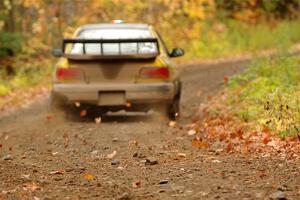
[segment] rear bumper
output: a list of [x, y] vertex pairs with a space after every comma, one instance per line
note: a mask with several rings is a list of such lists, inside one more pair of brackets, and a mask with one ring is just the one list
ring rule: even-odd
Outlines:
[[[53, 92], [58, 96], [62, 98], [67, 103], [72, 103], [77, 102], [93, 104], [103, 106], [119, 106], [126, 105], [127, 102], [134, 104], [159, 103], [162, 102], [170, 102], [174, 97], [176, 93], [176, 86], [172, 83], [166, 83], [128, 84], [69, 84], [55, 83], [53, 86]], [[100, 94], [108, 92], [120, 92], [124, 94], [122, 102], [116, 103], [112, 102], [111, 104], [106, 102], [105, 103], [101, 102]]]

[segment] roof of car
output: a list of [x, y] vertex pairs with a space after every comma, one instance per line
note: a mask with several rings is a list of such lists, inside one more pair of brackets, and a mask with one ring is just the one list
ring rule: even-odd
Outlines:
[[97, 24], [87, 24], [80, 27], [80, 28], [84, 30], [91, 29], [124, 29], [143, 29], [147, 30], [149, 29], [149, 25], [147, 24], [138, 24], [120, 23], [101, 23]]

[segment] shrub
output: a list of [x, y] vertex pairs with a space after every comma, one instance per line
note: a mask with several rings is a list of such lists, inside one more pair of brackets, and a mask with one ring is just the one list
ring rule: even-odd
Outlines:
[[11, 56], [17, 52], [21, 49], [21, 38], [19, 34], [18, 33], [14, 33], [2, 31], [0, 33], [0, 58], [3, 57], [7, 56]]
[[[229, 90], [232, 95], [227, 102], [235, 107], [235, 111], [237, 115], [243, 118], [245, 116], [249, 119], [269, 126], [273, 130], [277, 132], [282, 136], [291, 136], [300, 135], [300, 106], [299, 102], [300, 94], [300, 57], [279, 57], [281, 58], [268, 59], [264, 59], [254, 62], [246, 72], [231, 79], [228, 85]], [[237, 96], [233, 94], [238, 94]]]

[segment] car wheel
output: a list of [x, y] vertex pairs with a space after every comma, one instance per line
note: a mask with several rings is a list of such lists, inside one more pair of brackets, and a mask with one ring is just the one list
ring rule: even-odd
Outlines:
[[179, 118], [180, 110], [180, 101], [182, 85], [181, 82], [178, 82], [178, 91], [176, 95], [171, 103], [168, 108], [168, 113], [167, 113], [170, 120], [177, 120]]
[[170, 104], [168, 109], [168, 113], [167, 113], [170, 120], [177, 120], [179, 118], [180, 108], [180, 97], [178, 96], [176, 96], [173, 100], [171, 104]]

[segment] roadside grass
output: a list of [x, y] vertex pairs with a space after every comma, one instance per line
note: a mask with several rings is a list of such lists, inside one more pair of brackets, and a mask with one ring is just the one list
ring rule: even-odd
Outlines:
[[276, 58], [267, 58], [256, 60], [243, 74], [235, 76], [228, 82], [227, 87], [229, 93], [229, 97], [226, 103], [229, 106], [233, 108], [234, 112], [238, 117], [248, 121], [254, 121], [259, 123], [268, 127], [273, 131], [277, 133], [282, 137], [296, 136], [300, 137], [300, 56], [289, 57], [284, 55]]
[[264, 50], [275, 49], [287, 49], [296, 43], [300, 43], [300, 20], [293, 21], [285, 21], [277, 22], [272, 24], [268, 23], [263, 23], [255, 25], [244, 24], [236, 21], [229, 21], [223, 24], [207, 24], [202, 28], [203, 30], [199, 38], [192, 41], [186, 41], [181, 45], [186, 48], [187, 53], [186, 59], [212, 59], [223, 58], [242, 55], [245, 54], [254, 54]]
[[52, 70], [53, 60], [42, 56], [38, 57], [23, 57], [23, 55], [18, 55], [14, 60], [12, 67], [13, 71], [11, 74], [7, 74], [7, 70], [3, 67], [0, 68], [0, 97], [5, 96], [14, 91], [19, 90], [23, 90], [34, 86], [40, 84], [48, 84], [49, 80], [49, 76]]
[[55, 60], [50, 54], [49, 47], [43, 43], [40, 39], [34, 37], [29, 39], [23, 38], [22, 42], [20, 39], [21, 45], [20, 50], [14, 56], [10, 57], [0, 57], [4, 61], [0, 63], [0, 97], [6, 96], [13, 92], [20, 90], [25, 90], [41, 84], [46, 85], [50, 83], [49, 79], [52, 72], [53, 67]]

